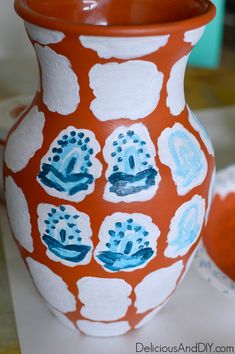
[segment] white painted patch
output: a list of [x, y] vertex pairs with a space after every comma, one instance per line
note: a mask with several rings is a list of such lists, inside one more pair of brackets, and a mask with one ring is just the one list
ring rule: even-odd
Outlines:
[[[129, 203], [137, 201], [142, 202], [152, 199], [156, 194], [161, 179], [160, 174], [155, 162], [156, 152], [155, 147], [150, 137], [148, 130], [144, 125], [140, 123], [128, 127], [122, 126], [114, 130], [114, 132], [107, 138], [103, 152], [104, 158], [108, 164], [108, 168], [106, 174], [107, 183], [105, 188], [104, 199], [113, 203], [118, 203], [122, 202]], [[115, 178], [115, 182], [111, 183], [110, 178], [111, 176], [113, 180], [117, 173], [128, 176], [130, 180], [125, 183], [119, 178]], [[131, 157], [135, 166], [131, 166], [129, 161]], [[143, 174], [142, 180], [139, 178], [140, 174]]]
[[21, 246], [28, 250], [29, 252], [33, 252], [34, 249], [33, 244], [32, 234], [32, 230], [29, 211], [27, 201], [24, 194], [22, 190], [17, 186], [12, 177], [8, 176], [5, 180], [5, 197], [8, 215], [11, 226], [12, 231], [15, 237], [19, 242]]
[[121, 279], [95, 278], [97, 277], [85, 277], [77, 282], [79, 293], [79, 299], [84, 305], [81, 310], [81, 315], [86, 318], [96, 321], [113, 321], [118, 320], [125, 316], [127, 312], [128, 308], [131, 304], [131, 300], [128, 296], [131, 294], [132, 288], [128, 283]]
[[235, 193], [235, 165], [232, 165], [218, 172], [216, 178], [216, 182], [215, 195], [219, 195], [222, 200], [226, 199], [227, 196], [231, 193]]
[[183, 261], [178, 261], [171, 266], [167, 268], [163, 268], [153, 272], [149, 274], [139, 283], [135, 289], [136, 299], [135, 306], [137, 309], [137, 313], [143, 313], [160, 305], [168, 298], [175, 289], [179, 278], [182, 272], [183, 268]]
[[128, 332], [131, 328], [128, 322], [127, 321], [123, 321], [112, 323], [93, 322], [85, 320], [78, 320], [77, 323], [78, 328], [85, 334], [89, 336], [102, 337], [108, 337], [119, 336], [124, 334]]
[[147, 61], [136, 60], [120, 64], [118, 63], [108, 63], [103, 65], [99, 64], [95, 65], [91, 70], [89, 74], [90, 81], [90, 85], [93, 90], [96, 97], [91, 104], [91, 109], [94, 114], [99, 120], [104, 121], [125, 118], [133, 120], [144, 118], [151, 114], [156, 108], [160, 99], [160, 94], [163, 83], [163, 74], [159, 72], [155, 64]]
[[165, 306], [166, 302], [163, 302], [165, 303], [159, 306], [155, 309], [152, 311], [141, 320], [135, 327], [135, 329], [139, 329], [146, 325], [147, 324], [161, 311], [164, 306]]
[[188, 253], [192, 246], [197, 242], [201, 232], [204, 221], [205, 213], [205, 200], [201, 196], [195, 195], [190, 201], [183, 204], [177, 211], [171, 222], [170, 229], [167, 239], [168, 245], [164, 253], [165, 257], [174, 258], [181, 257]]
[[115, 37], [108, 37], [86, 36], [80, 36], [80, 40], [83, 46], [86, 48], [94, 50], [99, 56], [101, 58], [108, 59], [112, 58], [125, 59], [133, 59], [142, 57], [148, 55], [157, 51], [162, 47], [166, 45], [169, 39], [170, 35], [165, 35], [163, 36], [137, 37]]
[[28, 22], [25, 22], [25, 26], [28, 33], [32, 40], [36, 41], [41, 44], [45, 45], [50, 44], [55, 44], [60, 42], [65, 38], [65, 34], [61, 32], [57, 31], [54, 31], [44, 28], [34, 25]]
[[200, 121], [190, 109], [188, 107], [189, 115], [189, 121], [193, 128], [198, 132], [210, 155], [215, 156], [214, 149], [210, 138], [205, 128], [201, 122]]
[[214, 169], [212, 176], [209, 190], [208, 199], [208, 204], [206, 212], [205, 222], [207, 225], [209, 218], [210, 212], [213, 200], [216, 186], [216, 169]]
[[37, 289], [43, 298], [54, 308], [64, 313], [76, 311], [76, 302], [74, 297], [72, 293], [68, 289], [67, 285], [62, 278], [53, 272], [46, 266], [38, 262], [33, 259], [28, 257], [26, 261], [29, 267], [29, 270], [32, 277], [35, 285]]
[[152, 221], [150, 217], [143, 214], [133, 213], [135, 214], [120, 213], [116, 213], [107, 217], [106, 217], [100, 228], [99, 235], [99, 239], [100, 241], [96, 248], [94, 255], [97, 262], [108, 272], [116, 272], [123, 271], [130, 272], [137, 269], [143, 268], [156, 256], [157, 250], [157, 241], [160, 235], [160, 230]]
[[[41, 162], [40, 171], [37, 179], [40, 184], [48, 194], [58, 198], [75, 202], [79, 202], [85, 199], [86, 196], [94, 192], [95, 184], [95, 180], [101, 176], [102, 170], [102, 165], [96, 156], [101, 150], [100, 146], [93, 132], [85, 129], [77, 129], [71, 126], [62, 131], [52, 143], [47, 154], [42, 158]], [[77, 179], [73, 177], [77, 175]]]
[[167, 94], [168, 92], [167, 101], [167, 108], [168, 106], [172, 115], [177, 116], [181, 114], [184, 109], [186, 104], [185, 100], [184, 85], [184, 79], [186, 67], [189, 56], [190, 55], [186, 55], [173, 65], [170, 75], [170, 78], [167, 84]]
[[34, 106], [21, 122], [15, 130], [11, 134], [6, 145], [5, 152], [5, 160], [8, 167], [15, 173], [20, 171], [26, 167], [29, 161], [41, 147], [43, 142], [43, 130], [45, 122], [45, 117], [43, 113], [39, 111], [37, 106]]
[[79, 331], [78, 330], [73, 323], [73, 322], [68, 319], [67, 316], [58, 311], [51, 307], [50, 308], [50, 309], [53, 314], [64, 326], [73, 331], [77, 333], [78, 335], [79, 333]]
[[78, 83], [78, 79], [72, 68], [70, 61], [65, 56], [57, 54], [56, 52], [47, 46], [45, 47], [35, 44], [35, 48], [40, 64], [42, 72], [43, 99], [44, 103], [51, 112], [57, 112], [62, 115], [66, 116], [75, 112], [80, 102], [80, 96], [79, 94], [80, 88]]
[[[47, 256], [54, 261], [61, 263], [68, 266], [73, 267], [90, 263], [92, 255], [93, 245], [91, 238], [92, 234], [89, 216], [87, 214], [77, 211], [74, 207], [67, 205], [56, 206], [48, 204], [40, 204], [38, 207], [38, 225], [42, 241], [47, 248]], [[76, 247], [82, 248], [76, 251]], [[90, 247], [89, 251], [85, 250]], [[83, 255], [83, 252], [88, 252]], [[72, 250], [71, 247], [75, 247]]]
[[172, 128], [168, 128], [163, 131], [158, 141], [159, 155], [161, 162], [169, 167], [171, 171], [173, 179], [177, 187], [177, 191], [179, 195], [185, 195], [190, 192], [194, 188], [202, 184], [207, 176], [208, 168], [208, 164], [204, 152], [203, 152], [199, 143], [193, 134], [192, 134], [179, 123], [176, 123]]
[[191, 43], [193, 47], [194, 46], [196, 45], [203, 35], [205, 30], [205, 26], [192, 30], [185, 32], [184, 37], [184, 41], [188, 43]]

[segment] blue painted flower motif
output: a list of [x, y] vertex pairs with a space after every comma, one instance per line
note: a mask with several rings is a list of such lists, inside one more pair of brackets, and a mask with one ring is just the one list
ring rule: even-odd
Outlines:
[[95, 257], [98, 263], [99, 263], [108, 271], [114, 272], [123, 271], [130, 271], [144, 267], [156, 254], [156, 248], [157, 240], [160, 234], [158, 227], [152, 223], [152, 219], [146, 215], [140, 214], [132, 214], [116, 213], [105, 219], [101, 227], [99, 235], [100, 242], [95, 251]]
[[172, 128], [166, 128], [161, 135], [158, 142], [159, 150], [159, 156], [162, 163], [168, 166], [171, 170], [172, 176], [177, 187], [178, 195], [185, 195], [195, 187], [203, 183], [206, 177], [208, 169], [207, 161], [203, 152], [196, 138], [180, 124], [176, 123]]
[[70, 127], [63, 131], [52, 144], [46, 156], [42, 159], [40, 171], [38, 175], [38, 181], [47, 192], [50, 195], [72, 201], [78, 202], [84, 199], [89, 194], [93, 192], [94, 188], [95, 179], [100, 177], [102, 169], [101, 163], [95, 157], [100, 150], [100, 146], [92, 132], [87, 130], [79, 130], [73, 127]]
[[197, 195], [192, 198], [192, 200], [183, 204], [177, 211], [174, 217], [171, 222], [170, 231], [168, 235], [168, 245], [165, 251], [165, 256], [171, 258], [175, 258], [179, 256], [184, 256], [197, 241], [200, 235], [204, 221], [205, 213], [205, 200], [200, 196]]
[[79, 212], [71, 206], [66, 206], [62, 205], [58, 207], [47, 204], [40, 204], [38, 208], [38, 224], [41, 236], [41, 239], [47, 248], [47, 253], [48, 257], [55, 261], [60, 262], [71, 267], [79, 265], [83, 265], [89, 263], [91, 258], [93, 246], [91, 239], [92, 233], [90, 226], [90, 219], [86, 214]]
[[142, 124], [136, 124], [129, 127], [120, 127], [115, 130], [107, 140], [104, 150], [104, 155], [105, 159], [108, 164], [108, 168], [106, 175], [108, 182], [105, 189], [104, 198], [105, 199], [112, 202], [122, 202], [145, 201], [153, 198], [157, 190], [160, 180], [160, 175], [155, 163], [155, 159], [156, 153], [155, 148], [150, 138], [147, 128]]

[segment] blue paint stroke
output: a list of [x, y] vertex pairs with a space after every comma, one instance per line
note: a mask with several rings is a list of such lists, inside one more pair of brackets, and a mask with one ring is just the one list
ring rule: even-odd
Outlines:
[[134, 131], [130, 130], [125, 134], [119, 134], [118, 139], [113, 142], [113, 149], [111, 153], [113, 172], [108, 178], [108, 180], [111, 185], [109, 191], [116, 194], [117, 196], [122, 197], [138, 193], [144, 190], [147, 190], [156, 184], [156, 179], [158, 172], [149, 162], [152, 156], [150, 154], [147, 148], [147, 143], [143, 140]]
[[49, 251], [60, 259], [75, 263], [79, 263], [83, 261], [86, 256], [91, 249], [89, 245], [82, 244], [82, 233], [78, 226], [79, 216], [75, 214], [71, 215], [66, 212], [66, 207], [62, 206], [58, 208], [52, 208], [48, 214], [48, 218], [44, 220], [44, 222], [46, 229], [42, 239]]
[[169, 246], [174, 248], [176, 253], [178, 254], [183, 250], [193, 244], [197, 238], [200, 232], [202, 226], [199, 222], [199, 212], [200, 214], [199, 206], [196, 204], [192, 204], [188, 209], [184, 211], [178, 224], [177, 230], [177, 234], [175, 238], [169, 242]]
[[58, 191], [66, 193], [70, 196], [73, 196], [82, 191], [86, 191], [94, 182], [94, 177], [89, 172], [90, 168], [92, 165], [91, 158], [94, 153], [93, 149], [89, 147], [90, 138], [86, 137], [84, 133], [77, 131], [71, 131], [70, 134], [64, 136], [56, 142], [55, 147], [52, 148], [50, 157], [48, 159], [47, 163], [43, 163], [40, 171], [38, 177], [41, 183], [47, 187]]
[[135, 268], [140, 267], [144, 264], [151, 258], [155, 251], [150, 247], [149, 236], [149, 232], [142, 226], [130, 218], [123, 222], [116, 222], [114, 229], [108, 230], [109, 238], [109, 242], [105, 244], [106, 249], [98, 253], [97, 258], [103, 263], [103, 267], [111, 271], [122, 271], [120, 270]]
[[[169, 137], [168, 146], [176, 167], [174, 171], [174, 176], [179, 178], [183, 180], [182, 185], [183, 188], [188, 188], [192, 183], [203, 171], [205, 167], [204, 165], [203, 156], [199, 147], [193, 142], [191, 137], [185, 132], [179, 130], [172, 133]], [[177, 142], [181, 141], [178, 147]]]

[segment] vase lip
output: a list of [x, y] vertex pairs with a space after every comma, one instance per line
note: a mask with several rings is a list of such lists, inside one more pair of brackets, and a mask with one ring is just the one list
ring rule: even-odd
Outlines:
[[58, 18], [45, 15], [39, 12], [34, 11], [27, 3], [27, 0], [15, 0], [15, 9], [19, 16], [24, 20], [35, 25], [52, 30], [62, 31], [66, 33], [87, 35], [94, 36], [130, 37], [153, 36], [170, 34], [192, 30], [206, 25], [212, 21], [216, 15], [216, 6], [209, 0], [205, 0], [205, 4], [207, 5], [206, 11], [196, 16], [177, 21], [150, 24], [118, 25], [101, 25], [72, 22]]

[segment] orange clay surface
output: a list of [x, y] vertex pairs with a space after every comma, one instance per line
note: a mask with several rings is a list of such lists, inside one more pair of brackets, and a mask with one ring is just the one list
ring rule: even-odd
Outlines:
[[221, 200], [218, 194], [214, 199], [208, 224], [204, 238], [204, 243], [209, 254], [212, 259], [221, 270], [232, 279], [235, 281], [235, 194], [230, 193], [225, 200]]

